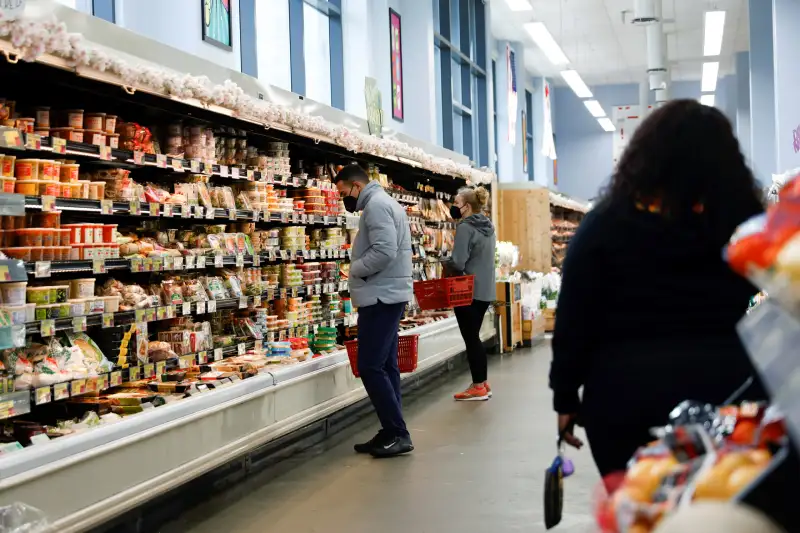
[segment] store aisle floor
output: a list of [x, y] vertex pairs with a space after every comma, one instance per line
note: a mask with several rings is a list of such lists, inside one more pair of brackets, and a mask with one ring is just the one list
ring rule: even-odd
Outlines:
[[[455, 403], [451, 396], [470, 381], [467, 373], [418, 397], [405, 411], [416, 449], [412, 455], [388, 460], [377, 460], [352, 453], [352, 443], [374, 435], [376, 424], [370, 419], [356, 435], [348, 431], [342, 440], [256, 476], [161, 529], [162, 533], [216, 533], [223, 531], [242, 533], [323, 533], [345, 531], [349, 533], [454, 533], [462, 531], [496, 533], [519, 532], [536, 533], [544, 531], [542, 508], [543, 472], [555, 453], [554, 420], [547, 381], [550, 353], [549, 344], [491, 359], [489, 372], [495, 395], [489, 402]], [[588, 450], [570, 453], [576, 465], [576, 474], [565, 481], [565, 517], [558, 531], [570, 533], [591, 531], [591, 495], [598, 481]]]

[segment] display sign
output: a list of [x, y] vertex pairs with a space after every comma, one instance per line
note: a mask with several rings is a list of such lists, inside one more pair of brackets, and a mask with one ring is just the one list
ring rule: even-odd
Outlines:
[[391, 9], [389, 10], [390, 22], [390, 48], [391, 68], [392, 102], [392, 118], [401, 122], [404, 120], [403, 91], [403, 78], [401, 24], [401, 18], [398, 13]]
[[375, 78], [365, 77], [365, 94], [367, 117], [367, 121], [369, 133], [378, 137], [382, 137], [383, 117], [382, 102], [377, 80]]

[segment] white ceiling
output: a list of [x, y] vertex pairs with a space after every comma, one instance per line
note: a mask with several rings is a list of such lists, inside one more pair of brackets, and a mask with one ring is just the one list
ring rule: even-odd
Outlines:
[[[520, 13], [511, 12], [505, 0], [491, 0], [492, 29], [495, 39], [525, 43], [525, 65], [531, 74], [556, 78], [559, 69], [550, 64], [522, 27], [523, 22], [543, 21], [571, 61], [571, 67], [577, 69], [587, 84], [638, 83], [644, 79], [646, 67], [646, 41], [644, 28], [632, 25], [630, 21], [633, 11], [634, 0], [529, 0], [534, 10]], [[734, 53], [749, 50], [747, 0], [663, 0], [664, 27], [668, 43], [668, 57], [672, 80], [700, 80], [703, 60], [703, 13], [707, 10], [718, 9], [726, 11], [726, 22], [720, 68], [720, 76], [734, 73]], [[622, 13], [625, 9], [629, 11], [624, 22]]]

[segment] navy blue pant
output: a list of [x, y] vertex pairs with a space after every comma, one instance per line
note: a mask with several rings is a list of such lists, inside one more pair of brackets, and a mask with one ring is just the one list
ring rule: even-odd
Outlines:
[[400, 379], [398, 364], [398, 329], [406, 303], [386, 304], [379, 301], [376, 305], [358, 308], [358, 371], [384, 431], [393, 436], [403, 437], [409, 435], [402, 413]]

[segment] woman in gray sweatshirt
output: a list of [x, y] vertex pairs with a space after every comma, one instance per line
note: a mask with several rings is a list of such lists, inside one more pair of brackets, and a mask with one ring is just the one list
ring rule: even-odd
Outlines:
[[473, 300], [470, 305], [455, 308], [455, 313], [461, 333], [465, 343], [472, 377], [472, 383], [465, 391], [454, 395], [457, 401], [481, 401], [488, 400], [492, 393], [487, 378], [487, 359], [486, 352], [479, 335], [484, 316], [489, 306], [495, 299], [495, 256], [496, 236], [492, 221], [483, 214], [489, 198], [489, 192], [482, 187], [460, 189], [451, 208], [451, 215], [458, 221], [452, 258], [445, 267], [450, 272], [474, 275], [474, 287]]

